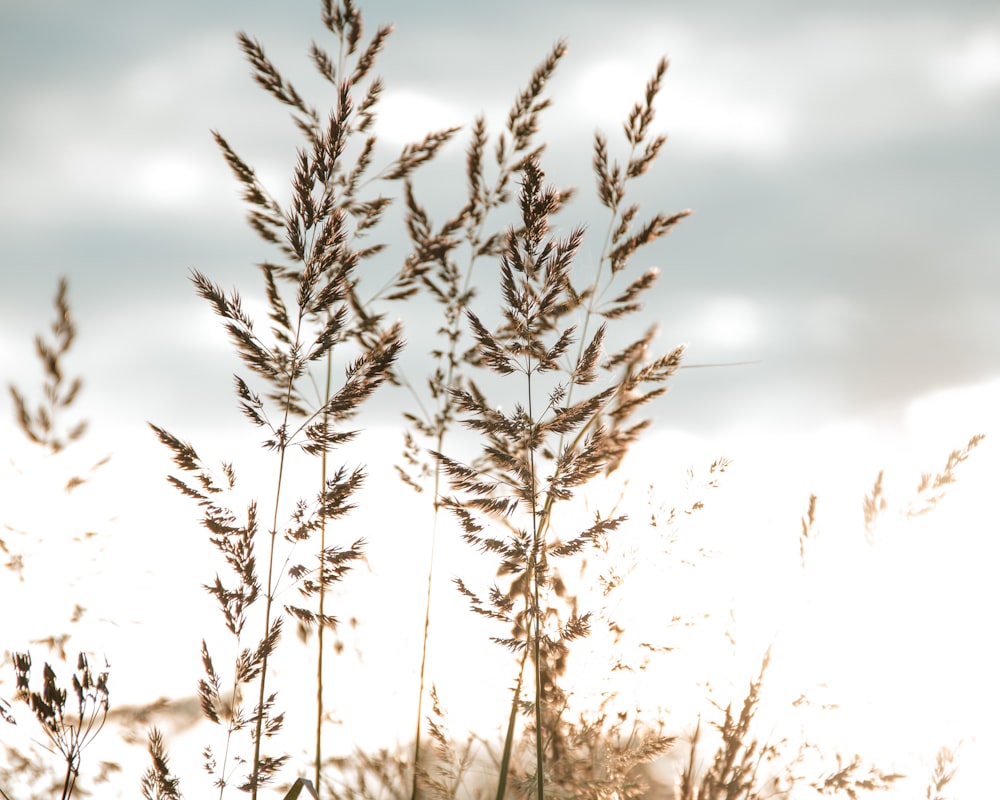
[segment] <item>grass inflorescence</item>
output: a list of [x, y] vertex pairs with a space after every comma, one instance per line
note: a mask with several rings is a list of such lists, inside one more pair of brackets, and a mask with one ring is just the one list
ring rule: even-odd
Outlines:
[[[311, 43], [308, 57], [333, 94], [329, 111], [313, 106], [266, 54], [263, 43], [243, 32], [236, 38], [256, 82], [290, 113], [300, 140], [286, 194], [267, 186], [221, 132], [212, 135], [242, 191], [249, 226], [268, 249], [249, 287], [227, 291], [200, 270], [190, 274], [193, 290], [219, 318], [242, 369], [232, 380], [239, 410], [267, 460], [270, 479], [244, 487], [242, 465], [205, 458], [195, 446], [158, 423], [151, 430], [173, 459], [172, 486], [194, 503], [219, 565], [203, 586], [214, 602], [225, 636], [201, 640], [197, 704], [218, 734], [202, 755], [213, 793], [296, 798], [548, 797], [731, 800], [792, 796], [793, 789], [854, 797], [891, 786], [901, 775], [837, 753], [817, 774], [804, 768], [808, 748], [762, 731], [757, 721], [771, 656], [768, 650], [742, 697], [714, 703], [704, 719], [673, 720], [665, 710], [623, 706], [612, 691], [583, 706], [570, 677], [580, 643], [599, 630], [614, 647], [625, 639], [608, 597], [627, 592], [631, 566], [612, 565], [609, 554], [625, 528], [671, 526], [703, 507], [701, 501], [644, 523], [587, 495], [593, 485], [614, 475], [652, 425], [655, 405], [684, 364], [682, 344], [656, 352], [656, 325], [644, 320], [644, 300], [660, 278], [659, 268], [637, 265], [646, 247], [669, 233], [692, 212], [685, 210], [645, 212], [633, 201], [635, 184], [653, 169], [667, 138], [654, 130], [656, 103], [669, 68], [662, 58], [623, 123], [621, 142], [596, 132], [591, 163], [602, 217], [566, 226], [575, 192], [548, 184], [541, 130], [551, 80], [568, 50], [559, 40], [533, 71], [497, 132], [480, 115], [466, 131], [444, 127], [388, 156], [374, 132], [384, 83], [374, 70], [393, 29], [384, 25], [368, 36], [354, 1], [322, 0], [321, 22], [335, 49]], [[403, 448], [394, 466], [401, 491], [415, 490], [426, 498], [425, 516], [406, 523], [426, 537], [425, 594], [402, 600], [422, 607], [411, 742], [386, 750], [329, 753], [337, 620], [363, 613], [334, 591], [366, 557], [366, 540], [342, 533], [366, 481], [366, 466], [349, 463], [347, 446], [366, 437], [361, 420], [373, 397], [392, 390], [410, 401], [398, 419]], [[434, 624], [441, 533], [457, 534], [487, 568], [493, 580], [457, 575], [454, 596], [493, 626], [491, 637], [511, 664], [508, 684], [510, 704], [497, 734], [452, 732], [431, 671], [430, 651], [456, 647]], [[48, 662], [41, 692], [30, 688], [31, 656], [14, 654], [17, 693], [67, 764], [61, 796], [71, 796], [81, 772], [81, 750], [99, 731], [109, 709], [107, 672], [94, 675], [81, 652], [72, 684], [79, 708], [73, 717]], [[55, 456], [83, 435], [85, 423], [60, 424], [83, 384], [65, 378], [62, 362], [76, 334], [63, 281], [57, 291], [53, 341], [35, 343], [45, 374], [42, 401], [34, 410], [23, 392], [11, 386], [17, 424], [28, 440]], [[466, 137], [464, 174], [455, 179], [452, 212], [436, 223], [420, 198], [421, 171], [461, 135]], [[286, 680], [310, 684], [315, 702], [308, 764], [288, 753], [282, 682]], [[183, 791], [159, 728], [148, 730], [149, 768], [139, 783], [147, 800], [177, 800]], [[981, 436], [951, 454], [942, 472], [923, 476], [907, 515], [918, 516], [936, 505]], [[414, 362], [404, 339], [413, 302], [435, 309], [434, 345]], [[315, 654], [292, 679], [273, 667], [292, 623]], [[609, 672], [639, 672], [673, 647], [643, 641], [641, 657], [608, 653]], [[871, 542], [887, 502], [881, 472], [863, 504], [865, 534]], [[816, 495], [801, 522], [798, 555], [806, 572], [817, 533]], [[938, 798], [954, 774], [954, 751], [941, 749], [926, 794]], [[591, 235], [599, 238], [599, 258], [581, 268], [581, 246]], [[667, 755], [673, 772], [665, 779], [649, 766]], [[712, 488], [730, 463], [720, 458], [709, 469]], [[13, 723], [14, 707], [0, 699], [0, 716]], [[399, 259], [389, 244], [407, 243]]]

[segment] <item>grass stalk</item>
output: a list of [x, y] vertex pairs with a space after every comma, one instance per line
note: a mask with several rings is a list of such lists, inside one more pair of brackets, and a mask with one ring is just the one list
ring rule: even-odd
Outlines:
[[517, 680], [513, 692], [510, 714], [507, 722], [503, 748], [498, 773], [496, 800], [504, 800], [513, 756], [517, 716], [520, 706], [521, 691], [529, 650], [525, 648], [521, 657]]
[[[536, 777], [536, 795], [539, 800], [544, 800], [544, 772], [543, 707], [542, 676], [543, 666], [541, 650], [541, 598], [540, 594], [541, 582], [540, 574], [541, 564], [544, 557], [544, 535], [539, 529], [537, 502], [537, 478], [534, 440], [529, 450], [532, 538], [531, 561], [529, 566], [530, 586], [532, 595], [531, 632], [531, 643], [534, 666], [534, 701]], [[529, 356], [526, 361], [526, 373], [528, 416], [529, 424], [534, 425], [534, 408], [532, 390], [532, 380], [533, 374], [532, 361]]]
[[[460, 277], [450, 266], [447, 249], [440, 256], [439, 283], [451, 291], [444, 293], [430, 281], [425, 284], [432, 294], [446, 302], [445, 316], [448, 323], [444, 336], [447, 346], [439, 353], [444, 365], [444, 378], [436, 392], [437, 408], [433, 419], [426, 417], [418, 429], [433, 436], [433, 452], [444, 452], [446, 438], [454, 415], [455, 401], [452, 391], [461, 387], [468, 376], [458, 368], [469, 365], [467, 356], [459, 356], [463, 314], [473, 294], [473, 276], [476, 264], [486, 255], [494, 255], [499, 235], [484, 238], [490, 213], [507, 202], [509, 183], [529, 155], [538, 156], [546, 145], [534, 145], [532, 132], [537, 128], [537, 116], [549, 103], [540, 95], [567, 48], [560, 40], [545, 60], [535, 69], [528, 87], [519, 94], [509, 113], [506, 130], [511, 139], [509, 146], [502, 132], [497, 142], [497, 174], [493, 183], [487, 183], [483, 170], [483, 153], [488, 139], [483, 117], [476, 119], [467, 156], [467, 176], [469, 195], [466, 206], [453, 220], [469, 219], [465, 226], [465, 241], [470, 253]], [[413, 756], [414, 768], [411, 783], [411, 800], [418, 800], [418, 772], [422, 749], [423, 712], [434, 578], [434, 568], [441, 503], [442, 466], [436, 459], [433, 463], [433, 510], [420, 664]], [[411, 201], [411, 236], [417, 229], [413, 218], [425, 216], [423, 210]], [[439, 235], [443, 239], [456, 222], [449, 221]], [[423, 407], [411, 384], [407, 383], [419, 406]], [[425, 243], [414, 240], [418, 248]]]
[[[322, 736], [324, 716], [324, 700], [323, 696], [324, 676], [324, 663], [325, 625], [319, 624], [317, 632], [316, 708], [315, 746], [314, 763], [314, 783], [317, 794], [320, 792], [322, 783]], [[326, 584], [326, 559], [322, 557], [319, 560], [319, 581], [318, 608], [321, 621], [325, 616]], [[333, 364], [332, 353], [328, 353], [326, 359], [324, 397], [324, 409], [327, 401], [331, 396]], [[321, 458], [321, 489], [327, 485], [328, 475], [328, 453], [324, 451]], [[320, 521], [320, 553], [326, 553], [326, 517]], [[324, 429], [329, 425], [329, 414], [324, 410], [322, 419]]]
[[[274, 580], [274, 567], [278, 520], [278, 513], [284, 469], [285, 449], [282, 445], [279, 451], [278, 477], [275, 493], [272, 525], [269, 531], [268, 566], [267, 570], [263, 635], [266, 640], [271, 629], [272, 605], [276, 588]], [[254, 721], [255, 727], [253, 759], [250, 786], [252, 800], [257, 800], [259, 784], [261, 759], [261, 744], [263, 732], [267, 669], [271, 648], [266, 646], [262, 652], [258, 696], [258, 703]]]
[[[284, 433], [288, 427], [292, 406], [293, 391], [296, 371], [289, 368], [287, 376], [282, 407], [282, 421], [277, 439], [278, 460], [277, 477], [274, 495], [272, 523], [269, 533], [268, 559], [262, 641], [268, 644], [261, 649], [261, 660], [257, 707], [255, 713], [254, 747], [250, 788], [252, 800], [257, 800], [260, 780], [261, 753], [266, 703], [266, 685], [269, 657], [277, 640], [272, 641], [272, 606], [277, 589], [274, 570], [279, 514], [284, 479], [285, 463], [288, 441]], [[298, 350], [302, 345], [302, 325], [305, 310], [300, 304], [292, 351]], [[327, 357], [332, 358], [331, 350], [327, 348]], [[324, 449], [323, 456], [324, 468], [326, 453]]]

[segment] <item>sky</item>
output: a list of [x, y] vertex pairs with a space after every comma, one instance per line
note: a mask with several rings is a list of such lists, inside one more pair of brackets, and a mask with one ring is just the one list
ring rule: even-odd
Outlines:
[[[594, 128], [614, 132], [662, 53], [672, 58], [657, 119], [671, 141], [639, 196], [667, 210], [691, 207], [696, 213], [649, 258], [665, 270], [654, 300], [664, 342], [689, 341], [691, 361], [759, 360], [752, 369], [691, 371], [670, 409], [684, 429], [710, 430], [746, 422], [813, 425], [848, 415], [893, 417], [914, 395], [995, 378], [997, 359], [995, 180], [1000, 73], [995, 16], [989, 4], [835, 4], [628, 4], [610, 20], [602, 3], [547, 4], [533, 11], [529, 30], [517, 23], [519, 4], [494, 21], [481, 3], [446, 5], [376, 5], [368, 14], [398, 26], [379, 67], [388, 85], [381, 134], [402, 144], [431, 127], [465, 123], [479, 111], [497, 119], [556, 38], [566, 36], [571, 50], [551, 89], [557, 103], [545, 120], [549, 175], [593, 194], [589, 165]], [[318, 24], [312, 2], [174, 5], [164, 10], [147, 4], [6, 3], [5, 8], [2, 152], [5, 295], [26, 299], [5, 315], [4, 352], [22, 353], [12, 336], [45, 305], [59, 275], [66, 274], [93, 350], [115, 354], [93, 378], [91, 388], [136, 408], [138, 397], [120, 392], [120, 370], [128, 369], [135, 392], [155, 384], [164, 409], [184, 405], [179, 382], [156, 381], [189, 355], [179, 338], [162, 335], [166, 321], [199, 314], [185, 277], [194, 266], [228, 286], [261, 251], [242, 223], [236, 191], [208, 133], [217, 128], [264, 173], [278, 182], [295, 141], [289, 122], [250, 81], [232, 37], [241, 28], [263, 40], [274, 60], [304, 85], [315, 88], [304, 51]], [[119, 337], [124, 323], [160, 341], [155, 352], [145, 349], [146, 336]], [[460, 142], [447, 154], [456, 169], [463, 152]]]
[[[967, 465], [968, 485], [940, 524], [948, 547], [921, 529], [911, 555], [888, 533], [883, 552], [866, 553], [867, 599], [910, 598], [884, 619], [912, 636], [878, 686], [917, 687], [899, 679], [899, 665], [913, 661], [923, 635], [920, 580], [940, 587], [940, 604], [963, 619], [932, 671], [937, 689], [954, 678], [944, 665], [958, 658], [986, 683], [990, 665], [975, 635], [978, 619], [997, 602], [978, 566], [997, 554], [986, 513], [987, 488], [1000, 474], [995, 440], [1000, 414], [1000, 15], [994, 2], [767, 2], [562, 2], [429, 2], [370, 2], [362, 6], [369, 31], [383, 21], [397, 26], [377, 67], [386, 84], [378, 135], [395, 149], [433, 129], [468, 124], [482, 112], [496, 131], [513, 97], [558, 37], [570, 48], [550, 86], [555, 105], [543, 116], [544, 167], [551, 181], [580, 188], [565, 223], [589, 222], [579, 263], [596, 260], [604, 226], [590, 168], [595, 128], [620, 139], [620, 124], [662, 54], [671, 59], [653, 125], [670, 136], [661, 158], [636, 187], [644, 209], [695, 213], [640, 257], [663, 272], [646, 305], [662, 350], [684, 341], [689, 365], [750, 361], [752, 365], [682, 370], [656, 411], [648, 446], [632, 464], [634, 489], [724, 455], [734, 459], [711, 530], [752, 529], [751, 547], [733, 533], [724, 546], [757, 560], [773, 546], [797, 556], [798, 521], [812, 492], [819, 493], [828, 531], [859, 527], [859, 501], [883, 466], [902, 503], [923, 471], [940, 470], [948, 453], [979, 432], [988, 434]], [[330, 100], [305, 56], [309, 41], [323, 38], [318, 5], [310, 0], [170, 3], [50, 0], [0, 0], [0, 378], [27, 388], [39, 382], [30, 340], [48, 323], [57, 280], [65, 274], [79, 333], [69, 366], [87, 379], [78, 408], [92, 423], [72, 465], [57, 467], [29, 452], [15, 430], [9, 399], [2, 400], [5, 477], [2, 521], [18, 530], [50, 530], [81, 514], [106, 535], [85, 540], [106, 578], [138, 592], [209, 579], [194, 554], [194, 512], [161, 481], [169, 463], [145, 424], [150, 420], [228, 459], [242, 425], [230, 392], [233, 361], [221, 328], [187, 281], [193, 268], [250, 296], [259, 291], [253, 264], [269, 254], [244, 222], [237, 189], [209, 134], [216, 128], [280, 192], [298, 141], [287, 115], [252, 83], [233, 36], [242, 29], [261, 40], [273, 61], [321, 106]], [[463, 174], [464, 131], [415, 188], [440, 219], [456, 205], [447, 178]], [[387, 391], [372, 402], [371, 430], [381, 452], [399, 449], [399, 397]], [[813, 621], [847, 607], [836, 580], [856, 585], [847, 545], [816, 584], [829, 590]], [[43, 488], [111, 453], [87, 492], [51, 503]], [[418, 359], [434, 316], [418, 306], [406, 334]], [[766, 620], [750, 637], [770, 635], [772, 613], [757, 585], [741, 591]], [[930, 726], [975, 740], [974, 723], [960, 717]], [[983, 701], [942, 691], [940, 705], [972, 709]], [[169, 614], [161, 605], [129, 609], [138, 618]], [[845, 664], [843, 681], [861, 692], [865, 681]], [[869, 629], [850, 653], [879, 638]], [[187, 667], [197, 676], [197, 640]]]

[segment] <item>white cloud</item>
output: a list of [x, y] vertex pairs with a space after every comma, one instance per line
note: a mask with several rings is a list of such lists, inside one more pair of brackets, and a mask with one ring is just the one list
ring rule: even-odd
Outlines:
[[133, 65], [113, 88], [115, 100], [142, 114], [166, 112], [172, 115], [192, 107], [192, 101], [197, 101], [206, 85], [229, 81], [233, 87], [247, 82], [233, 53], [235, 48], [231, 35], [220, 33], [201, 35], [177, 42], [172, 48], [151, 54], [145, 59]]
[[737, 350], [745, 350], [757, 346], [763, 337], [764, 325], [760, 308], [750, 300], [742, 297], [731, 296], [711, 299], [699, 308], [693, 321], [691, 338], [699, 344]]
[[977, 98], [1000, 88], [1000, 31], [992, 27], [970, 35], [945, 18], [895, 20], [835, 18], [808, 19], [769, 35], [739, 36], [723, 30], [708, 38], [697, 31], [673, 27], [647, 31], [627, 51], [595, 53], [590, 67], [571, 85], [578, 114], [611, 133], [618, 133], [623, 117], [641, 95], [657, 58], [666, 50], [671, 62], [657, 106], [658, 114], [654, 128], [668, 132], [674, 147], [693, 153], [758, 161], [825, 151], [852, 151], [903, 139], [934, 126], [947, 127], [955, 123], [946, 113], [928, 116], [928, 107], [943, 97]]
[[[659, 112], [655, 128], [668, 131], [673, 142], [683, 145], [686, 149], [751, 157], [778, 155], [787, 148], [795, 134], [792, 109], [775, 98], [750, 94], [719, 82], [704, 74], [697, 78], [687, 77], [697, 73], [689, 67], [683, 77], [674, 77], [668, 72], [657, 107]], [[638, 56], [633, 61], [610, 59], [596, 62], [574, 82], [573, 97], [582, 114], [593, 119], [597, 126], [607, 131], [617, 131], [635, 102], [641, 98], [650, 74], [646, 57]]]
[[619, 59], [607, 59], [594, 63], [581, 73], [574, 83], [573, 90], [573, 99], [589, 115], [593, 115], [603, 126], [618, 125], [625, 118], [649, 76], [637, 63]]
[[969, 36], [959, 45], [932, 58], [928, 68], [931, 84], [939, 92], [947, 96], [961, 99], [973, 97], [989, 92], [1000, 90], [1000, 30], [981, 30]]
[[144, 155], [137, 165], [137, 169], [133, 172], [129, 193], [155, 207], [182, 208], [202, 197], [209, 183], [208, 174], [204, 166], [186, 154], [178, 152], [163, 151]]
[[430, 132], [453, 126], [466, 124], [470, 117], [468, 113], [454, 105], [417, 90], [385, 91], [380, 100], [376, 125], [376, 133], [383, 139], [396, 144], [403, 144], [421, 141]]
[[[88, 137], [54, 155], [54, 169], [59, 173], [59, 201], [87, 213], [183, 210], [201, 214], [210, 209], [212, 200], [231, 195], [231, 186], [223, 183], [226, 177], [216, 161], [209, 162], [202, 154], [186, 152], [181, 149], [147, 149], [126, 146], [118, 147]], [[38, 197], [30, 203], [10, 204], [10, 213], [25, 222], [40, 220], [51, 214], [51, 204], [42, 201], [44, 188], [31, 183], [28, 165], [11, 164], [5, 171], [12, 183], [24, 185], [20, 195]]]
[[794, 131], [793, 115], [790, 109], [773, 100], [742, 97], [720, 87], [693, 86], [679, 89], [669, 101], [671, 118], [677, 121], [671, 126], [675, 143], [683, 143], [687, 148], [718, 152], [747, 157], [770, 157], [782, 154], [792, 142]]
[[[204, 213], [209, 207], [207, 187], [209, 180], [226, 181], [226, 172], [210, 148], [208, 135], [213, 99], [232, 80], [236, 59], [223, 60], [233, 47], [208, 34], [149, 55], [100, 89], [66, 80], [44, 86], [14, 98], [0, 156], [0, 171], [9, 190], [0, 204], [0, 209], [10, 218], [33, 222], [51, 218], [54, 204], [81, 213], [127, 212], [144, 209], [189, 208]], [[38, 163], [45, 164], [45, 174], [59, 184], [54, 196], [51, 183], [38, 181]]]
[[906, 409], [903, 422], [906, 430], [911, 436], [919, 436], [929, 441], [939, 454], [942, 467], [944, 454], [954, 448], [961, 448], [973, 434], [984, 433], [988, 435], [988, 442], [994, 449], [993, 437], [1000, 437], [1000, 378], [991, 382], [972, 386], [954, 387], [933, 392], [914, 399]]

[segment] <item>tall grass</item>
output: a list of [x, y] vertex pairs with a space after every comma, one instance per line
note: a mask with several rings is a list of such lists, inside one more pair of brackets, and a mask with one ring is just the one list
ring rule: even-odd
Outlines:
[[[256, 266], [257, 284], [228, 292], [199, 270], [191, 274], [193, 289], [218, 316], [243, 369], [233, 380], [238, 406], [253, 437], [262, 437], [271, 477], [250, 487], [250, 500], [238, 506], [242, 466], [205, 458], [194, 446], [157, 423], [150, 427], [174, 460], [170, 483], [193, 502], [222, 567], [206, 584], [228, 636], [226, 641], [202, 639], [198, 698], [203, 716], [218, 728], [203, 763], [215, 795], [354, 797], [664, 797], [705, 800], [790, 796], [794, 787], [853, 797], [888, 787], [901, 776], [850, 757], [820, 775], [805, 776], [802, 751], [761, 734], [755, 727], [770, 653], [742, 697], [716, 706], [704, 723], [615, 706], [607, 695], [581, 711], [567, 675], [579, 644], [597, 627], [618, 637], [622, 624], [594, 602], [587, 584], [625, 527], [639, 525], [612, 502], [578, 523], [591, 484], [613, 475], [650, 427], [656, 403], [683, 364], [682, 345], [655, 352], [655, 325], [644, 321], [643, 299], [661, 273], [638, 263], [646, 246], [671, 232], [690, 211], [644, 213], [632, 198], [636, 183], [653, 168], [667, 137], [654, 131], [655, 107], [669, 64], [661, 59], [625, 120], [619, 145], [600, 131], [594, 136], [592, 170], [603, 218], [566, 226], [573, 192], [546, 183], [541, 126], [549, 82], [568, 49], [558, 41], [517, 93], [502, 129], [491, 133], [485, 118], [476, 118], [466, 135], [465, 174], [454, 179], [453, 213], [437, 224], [418, 198], [422, 167], [460, 134], [458, 128], [443, 128], [387, 157], [374, 132], [383, 84], [373, 70], [392, 30], [385, 25], [366, 38], [361, 12], [352, 1], [322, 0], [321, 21], [335, 51], [313, 42], [308, 55], [335, 98], [328, 112], [311, 105], [247, 33], [237, 37], [257, 83], [289, 111], [301, 139], [287, 192], [268, 187], [222, 133], [212, 134], [242, 190], [249, 225], [270, 251]], [[427, 496], [426, 517], [407, 524], [426, 531], [425, 591], [417, 601], [422, 607], [412, 741], [395, 751], [330, 756], [326, 743], [331, 688], [338, 684], [330, 634], [350, 607], [336, 608], [332, 592], [366, 556], [366, 541], [340, 533], [366, 478], [366, 467], [346, 462], [343, 447], [367, 435], [358, 420], [376, 393], [404, 394], [399, 492], [409, 487]], [[429, 669], [431, 648], [447, 646], [446, 632], [434, 629], [438, 541], [444, 531], [460, 535], [495, 578], [484, 586], [463, 575], [454, 579], [457, 597], [495, 626], [492, 640], [510, 655], [510, 705], [497, 739], [452, 736]], [[42, 694], [28, 689], [29, 655], [15, 658], [19, 694], [66, 757], [63, 797], [71, 795], [80, 769], [79, 751], [108, 707], [106, 674], [94, 679], [81, 654], [77, 723], [67, 723], [62, 711], [66, 696], [48, 676]], [[59, 285], [55, 343], [37, 345], [46, 373], [43, 401], [34, 412], [21, 391], [11, 388], [18, 424], [29, 440], [56, 453], [83, 433], [80, 424], [62, 432], [55, 421], [76, 396], [80, 382], [66, 383], [59, 363], [74, 339], [65, 284]], [[315, 699], [310, 764], [294, 761], [284, 747], [285, 706], [273, 665], [289, 622], [314, 646], [315, 667], [291, 680], [310, 684]], [[144, 798], [181, 798], [163, 735], [154, 727], [147, 736], [151, 766], [140, 782]], [[406, 316], [409, 309], [436, 308], [435, 345], [416, 362], [427, 374], [413, 375], [404, 336], [423, 321]], [[913, 515], [935, 505], [980, 436], [922, 481]], [[687, 742], [670, 782], [657, 779], [644, 767]], [[863, 507], [869, 537], [885, 504], [881, 473]], [[802, 521], [800, 556], [805, 570], [817, 512], [814, 496]], [[600, 231], [600, 255], [588, 270], [576, 261], [590, 230]], [[952, 753], [942, 749], [927, 797], [950, 782]], [[627, 591], [628, 572], [601, 575], [604, 595]], [[728, 466], [724, 458], [711, 465], [712, 480]], [[403, 257], [387, 245], [406, 239]], [[709, 727], [719, 735], [715, 744], [705, 744]]]

